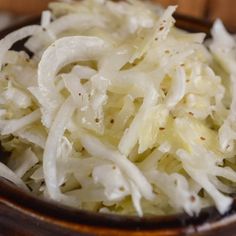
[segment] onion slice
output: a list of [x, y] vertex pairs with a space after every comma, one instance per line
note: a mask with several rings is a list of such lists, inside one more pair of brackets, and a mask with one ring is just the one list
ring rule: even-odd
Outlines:
[[14, 43], [27, 37], [33, 35], [41, 29], [41, 26], [37, 25], [30, 25], [32, 26], [27, 26], [13, 32], [9, 34], [1, 40], [0, 41], [0, 68], [1, 70], [4, 60], [4, 58], [7, 52], [12, 46]]
[[97, 37], [75, 36], [66, 37], [59, 39], [52, 44], [44, 53], [38, 66], [38, 83], [40, 91], [42, 95], [43, 117], [43, 122], [46, 127], [49, 127], [53, 119], [53, 114], [61, 103], [62, 99], [56, 88], [54, 83], [57, 72], [61, 69], [66, 65], [76, 61], [98, 60], [105, 51], [106, 47], [107, 46], [103, 40]]
[[60, 191], [58, 187], [57, 175], [56, 160], [58, 150], [58, 146], [63, 135], [67, 125], [72, 115], [75, 110], [75, 107], [73, 103], [72, 97], [70, 95], [63, 104], [58, 112], [54, 121], [49, 131], [48, 138], [45, 145], [45, 148], [43, 156], [43, 170], [45, 181], [49, 196], [53, 199], [58, 199], [60, 196]]

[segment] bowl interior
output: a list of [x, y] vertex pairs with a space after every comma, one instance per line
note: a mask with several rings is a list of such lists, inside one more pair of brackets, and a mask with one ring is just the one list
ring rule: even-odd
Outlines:
[[[0, 178], [1, 189], [0, 196], [0, 210], [2, 205], [6, 205], [11, 206], [11, 213], [16, 215], [14, 209], [20, 209], [25, 214], [29, 216], [33, 216], [35, 220], [42, 220], [45, 222], [52, 222], [49, 224], [61, 225], [63, 221], [64, 227], [70, 228], [74, 225], [79, 225], [96, 226], [114, 229], [135, 230], [169, 230], [174, 229], [176, 230], [191, 227], [199, 227], [204, 224], [214, 224], [214, 222], [219, 222], [227, 216], [231, 216], [235, 214], [236, 208], [236, 203], [234, 202], [230, 211], [224, 215], [220, 215], [214, 207], [204, 208], [198, 216], [191, 217], [184, 213], [166, 216], [146, 216], [144, 217], [116, 215], [90, 212], [71, 208], [51, 201], [39, 198], [30, 193], [27, 193], [19, 189], [7, 180]], [[193, 18], [175, 14], [176, 22], [177, 27], [192, 32], [205, 32], [209, 38], [209, 35], [211, 26], [211, 22], [203, 21]], [[8, 33], [25, 25], [39, 22], [39, 17], [36, 17], [9, 28], [1, 32], [0, 33], [1, 38], [5, 36]], [[24, 41], [20, 41], [14, 45], [14, 50], [25, 50], [23, 46]], [[7, 154], [0, 151], [1, 158]], [[69, 224], [68, 226], [65, 222]]]

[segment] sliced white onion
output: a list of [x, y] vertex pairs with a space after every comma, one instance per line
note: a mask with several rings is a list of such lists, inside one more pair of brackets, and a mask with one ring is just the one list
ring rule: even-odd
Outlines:
[[46, 30], [45, 32], [38, 34], [37, 34], [28, 40], [25, 45], [29, 50], [37, 54], [43, 50], [49, 45], [46, 44], [50, 43], [49, 44], [56, 40], [61, 33], [69, 29], [81, 31], [91, 28], [92, 24], [95, 27], [104, 27], [104, 23], [99, 19], [93, 16], [94, 15], [89, 16], [85, 14], [80, 15], [76, 14], [70, 14], [61, 17], [52, 22], [51, 24], [47, 25]]
[[152, 187], [143, 175], [141, 171], [130, 161], [124, 156], [117, 151], [107, 147], [100, 141], [96, 138], [95, 137], [88, 134], [83, 133], [80, 137], [80, 140], [82, 144], [91, 155], [104, 159], [110, 160], [119, 166], [120, 169], [124, 172], [127, 177], [133, 181], [138, 188], [141, 193], [145, 198], [150, 200], [153, 199], [154, 195], [152, 191]]
[[38, 83], [42, 97], [43, 117], [43, 121], [47, 128], [51, 123], [53, 118], [53, 114], [61, 103], [62, 99], [55, 86], [54, 81], [57, 73], [62, 67], [75, 61], [79, 61], [96, 60], [104, 53], [107, 45], [105, 43], [102, 39], [96, 37], [74, 36], [62, 38], [54, 42], [44, 53], [38, 66]]
[[134, 147], [138, 140], [139, 127], [142, 121], [145, 114], [149, 108], [156, 104], [158, 96], [158, 94], [152, 83], [148, 83], [148, 81], [146, 81], [146, 91], [148, 91], [142, 105], [136, 115], [134, 119], [129, 127], [124, 133], [124, 134], [121, 139], [119, 145], [119, 151], [123, 154], [127, 156], [129, 155], [133, 147]]
[[43, 156], [43, 171], [46, 185], [48, 193], [51, 198], [56, 199], [60, 198], [60, 194], [59, 185], [57, 179], [57, 170], [56, 163], [58, 148], [59, 143], [62, 138], [67, 125], [72, 116], [74, 111], [75, 111], [75, 107], [71, 97], [68, 97], [59, 110], [51, 127], [49, 131], [48, 137], [46, 143]]
[[23, 152], [24, 153], [13, 155], [9, 158], [8, 167], [12, 169], [16, 175], [22, 178], [24, 174], [34, 166], [39, 161], [37, 157], [33, 151], [32, 151], [30, 147]]
[[9, 34], [4, 38], [1, 40], [0, 41], [0, 53], [1, 51], [0, 58], [0, 69], [1, 69], [4, 62], [4, 58], [7, 52], [12, 46], [14, 43], [18, 41], [34, 34], [40, 30], [41, 28], [41, 26], [37, 25], [30, 25], [32, 26], [27, 26], [13, 32]]
[[51, 12], [47, 10], [46, 10], [42, 12], [41, 19], [41, 25], [43, 28], [47, 28], [45, 27], [49, 26], [51, 18]]
[[0, 177], [2, 177], [12, 182], [18, 186], [19, 187], [27, 191], [28, 191], [28, 189], [24, 182], [22, 181], [20, 177], [17, 176], [14, 172], [1, 162], [0, 163]]
[[165, 100], [166, 106], [171, 109], [172, 108], [184, 97], [185, 93], [186, 81], [186, 77], [184, 69], [180, 67], [181, 68], [178, 68], [175, 74], [175, 76], [173, 76], [173, 79], [170, 90], [169, 91]]
[[36, 128], [31, 128], [27, 129], [26, 127], [15, 132], [16, 135], [22, 139], [27, 141], [40, 147], [43, 149], [44, 149], [46, 141], [46, 135], [44, 131], [42, 129], [42, 131]]
[[[31, 113], [18, 119], [16, 119], [0, 121], [0, 130], [2, 135], [5, 135], [13, 133], [24, 127], [37, 121], [40, 120], [41, 116], [41, 113], [39, 109], [37, 109]], [[1, 126], [1, 121], [3, 125], [2, 124], [2, 129]]]

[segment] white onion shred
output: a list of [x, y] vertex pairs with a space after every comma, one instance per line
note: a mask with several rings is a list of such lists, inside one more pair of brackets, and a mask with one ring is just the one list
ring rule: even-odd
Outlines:
[[172, 85], [166, 98], [165, 102], [167, 107], [171, 109], [172, 108], [178, 103], [179, 103], [182, 98], [183, 98], [185, 94], [186, 78], [185, 72], [182, 67], [181, 69], [178, 69], [173, 77], [173, 80]]
[[41, 25], [44, 29], [45, 28], [50, 24], [51, 18], [51, 12], [47, 10], [48, 11], [44, 11], [42, 12], [41, 21]]
[[0, 59], [0, 67], [1, 69], [4, 62], [4, 58], [7, 52], [13, 45], [15, 43], [20, 40], [32, 35], [39, 31], [41, 28], [42, 27], [37, 25], [33, 25], [31, 26], [27, 26], [13, 32], [9, 34], [4, 38], [0, 41], [0, 52], [1, 50]]
[[105, 42], [101, 39], [96, 37], [74, 36], [69, 37], [65, 37], [54, 42], [44, 53], [38, 66], [38, 81], [39, 87], [42, 97], [42, 106], [43, 120], [46, 127], [49, 127], [53, 119], [53, 116], [56, 110], [61, 103], [61, 97], [56, 88], [54, 82], [56, 74], [60, 69], [66, 65], [76, 61], [80, 61], [97, 60], [105, 50]]
[[28, 189], [24, 182], [10, 169], [7, 166], [0, 162], [0, 177], [2, 177], [12, 182], [18, 186], [19, 187], [27, 191], [28, 191]]
[[[4, 120], [0, 120], [0, 126], [1, 134], [4, 135], [10, 134], [15, 132], [16, 131], [37, 121], [40, 120], [41, 114], [40, 110], [36, 109], [38, 110], [33, 111], [33, 112], [18, 119]], [[2, 129], [1, 127], [2, 125]]]
[[73, 114], [74, 110], [75, 112], [75, 107], [71, 98], [70, 96], [63, 104], [57, 114], [51, 128], [50, 129], [47, 140], [45, 146], [43, 158], [44, 162], [43, 163], [44, 176], [49, 196], [54, 199], [58, 199], [59, 194], [60, 190], [59, 189], [59, 185], [57, 179], [57, 168], [56, 170], [57, 151], [59, 143], [62, 138], [68, 122]]
[[8, 165], [14, 172], [15, 174], [21, 178], [23, 177], [25, 173], [31, 169], [37, 162], [38, 164], [38, 159], [35, 154], [31, 149], [32, 148], [28, 148], [27, 150], [20, 155], [12, 155], [9, 160]]
[[151, 185], [150, 185], [137, 167], [124, 156], [119, 153], [119, 152], [107, 147], [103, 144], [97, 139], [87, 134], [82, 134], [80, 138], [82, 145], [86, 148], [88, 152], [94, 156], [107, 159], [110, 160], [116, 164], [120, 167], [120, 169], [124, 171], [126, 176], [132, 180], [137, 186], [139, 190], [143, 195], [144, 197], [148, 199], [152, 199], [153, 197], [152, 189]]

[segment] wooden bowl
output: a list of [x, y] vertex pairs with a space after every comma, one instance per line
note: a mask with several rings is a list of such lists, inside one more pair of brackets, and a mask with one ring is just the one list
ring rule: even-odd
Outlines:
[[[138, 217], [136, 216], [123, 216], [90, 212], [71, 208], [62, 205], [58, 203], [39, 198], [21, 190], [8, 181], [0, 177], [0, 235], [9, 235], [26, 236], [30, 235], [41, 236], [57, 235], [59, 236], [90, 235], [104, 235], [111, 236], [115, 235], [126, 236], [152, 236], [189, 235], [236, 235], [236, 201], [234, 200], [232, 207], [228, 213], [224, 215], [220, 215], [214, 207], [204, 208], [198, 217], [190, 217], [185, 213], [166, 216]], [[176, 14], [177, 27], [193, 32], [204, 32], [208, 34], [212, 23], [197, 20], [193, 18], [183, 16]], [[30, 23], [38, 22], [38, 18], [32, 19], [19, 25], [11, 27], [0, 33], [0, 38], [13, 30]], [[17, 48], [22, 47], [22, 43], [18, 43]], [[4, 154], [0, 152], [1, 158]]]

